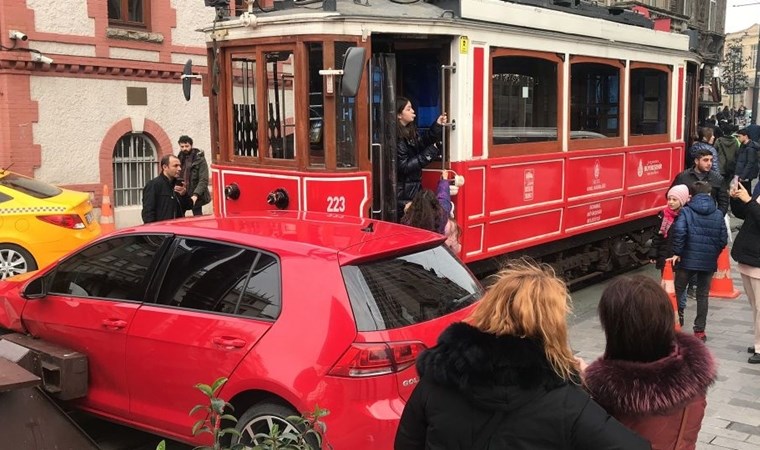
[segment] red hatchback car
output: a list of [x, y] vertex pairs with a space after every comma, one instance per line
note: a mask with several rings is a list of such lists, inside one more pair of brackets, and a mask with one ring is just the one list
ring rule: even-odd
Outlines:
[[0, 327], [36, 337], [86, 354], [90, 368], [87, 396], [74, 401], [77, 407], [103, 417], [192, 444], [208, 443], [190, 435], [194, 419], [187, 412], [205, 398], [192, 386], [224, 376], [230, 378], [219, 395], [234, 404], [244, 442], [288, 415], [312, 410], [316, 404], [329, 410], [327, 440], [336, 450], [391, 449], [403, 405], [418, 381], [414, 363], [420, 351], [433, 344], [446, 325], [465, 318], [482, 294], [482, 286], [444, 244], [441, 235], [381, 221], [320, 214], [275, 211], [244, 218], [201, 218], [157, 223], [120, 231], [102, 238], [38, 272], [0, 282]]

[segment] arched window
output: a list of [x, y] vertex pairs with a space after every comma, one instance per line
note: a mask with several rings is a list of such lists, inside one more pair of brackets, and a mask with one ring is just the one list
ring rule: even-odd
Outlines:
[[121, 137], [115, 146], [113, 154], [114, 192], [114, 206], [141, 205], [143, 188], [148, 181], [158, 175], [158, 170], [156, 146], [149, 136], [139, 133], [130, 133]]

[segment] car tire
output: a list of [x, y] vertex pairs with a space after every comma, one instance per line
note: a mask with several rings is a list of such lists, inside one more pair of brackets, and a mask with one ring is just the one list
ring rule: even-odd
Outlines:
[[[282, 404], [267, 402], [262, 402], [251, 407], [244, 413], [240, 417], [235, 427], [236, 430], [241, 433], [239, 440], [233, 439], [237, 443], [242, 443], [248, 446], [254, 446], [260, 444], [254, 437], [257, 434], [262, 433], [269, 434], [272, 424], [277, 423], [281, 433], [289, 428], [293, 429], [297, 428], [285, 419], [290, 416], [295, 416], [299, 414], [291, 408]], [[307, 441], [314, 449], [317, 444], [315, 440], [310, 437]]]
[[16, 275], [30, 271], [37, 270], [38, 266], [33, 256], [28, 251], [21, 247], [14, 244], [9, 244], [0, 244], [0, 279], [4, 279], [10, 276]]

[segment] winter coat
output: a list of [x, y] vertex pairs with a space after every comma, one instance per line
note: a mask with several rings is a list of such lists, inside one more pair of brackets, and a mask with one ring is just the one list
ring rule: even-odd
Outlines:
[[[657, 269], [662, 270], [665, 265], [665, 260], [673, 256], [672, 243], [673, 239], [672, 238], [673, 234], [671, 229], [666, 236], [664, 236], [658, 232], [652, 239], [652, 244], [648, 253], [648, 258], [651, 260], [656, 260], [655, 265]], [[658, 214], [661, 224], [664, 217], [663, 211]]]
[[718, 138], [715, 142], [715, 148], [718, 154], [718, 158], [721, 175], [724, 177], [724, 183], [729, 181], [736, 174], [736, 155], [740, 144], [734, 136], [729, 135]]
[[589, 365], [584, 373], [585, 384], [594, 399], [619, 421], [651, 442], [653, 450], [695, 450], [698, 435], [705, 410], [707, 388], [714, 383], [717, 374], [714, 360], [707, 347], [698, 338], [677, 332], [674, 348], [670, 355], [652, 362], [642, 362], [606, 359], [601, 358]]
[[681, 258], [677, 268], [696, 271], [713, 272], [717, 271], [717, 260], [720, 253], [727, 244], [727, 231], [723, 215], [717, 208], [713, 199], [707, 194], [697, 194], [683, 207], [678, 217], [669, 230], [673, 237], [672, 245], [673, 253]]
[[719, 156], [715, 147], [706, 142], [702, 141], [697, 141], [689, 148], [690, 160], [691, 165], [693, 165], [693, 161], [697, 156], [697, 152], [701, 150], [706, 150], [710, 151], [713, 157], [713, 164], [711, 170], [712, 171], [719, 175], [721, 174], [719, 167], [720, 165]]
[[743, 264], [754, 267], [760, 267], [760, 206], [757, 202], [760, 192], [756, 192], [751, 199], [746, 205], [745, 212], [745, 219], [733, 243], [731, 253], [732, 258], [736, 261]]
[[193, 148], [187, 153], [179, 152], [178, 157], [180, 160], [183, 176], [188, 169], [190, 171], [189, 186], [186, 186], [189, 198], [194, 194], [198, 196], [194, 206], [197, 207], [209, 203], [211, 199], [208, 187], [209, 183], [209, 169], [203, 152], [197, 148]]
[[142, 218], [144, 223], [148, 223], [165, 220], [168, 220], [184, 216], [185, 211], [191, 208], [192, 202], [188, 195], [179, 196], [174, 190], [175, 180], [171, 180], [162, 174], [149, 181], [143, 189], [142, 208]]
[[742, 144], [738, 149], [736, 161], [736, 174], [743, 180], [752, 180], [758, 176], [758, 152], [760, 152], [760, 147], [752, 141], [748, 141], [747, 144]]
[[711, 171], [706, 174], [698, 173], [695, 168], [690, 168], [678, 174], [674, 180], [670, 187], [681, 184], [687, 185], [693, 196], [693, 184], [698, 181], [707, 181], [712, 187], [711, 195], [724, 215], [728, 212], [729, 204], [729, 198], [728, 193], [724, 186], [722, 177]]
[[[395, 440], [395, 450], [470, 450], [493, 449], [526, 450], [559, 449], [650, 449], [649, 444], [610, 416], [580, 387], [557, 376], [547, 360], [541, 343], [535, 339], [487, 334], [463, 322], [450, 325], [441, 335], [437, 346], [424, 352], [418, 359], [417, 368], [421, 379], [404, 409]], [[486, 436], [483, 445], [476, 446], [478, 436]], [[500, 420], [488, 424], [492, 418]]]
[[442, 137], [442, 127], [435, 121], [429, 129], [415, 138], [405, 139], [398, 137], [397, 148], [397, 206], [399, 213], [399, 217], [403, 217], [403, 208], [406, 203], [411, 201], [421, 188], [422, 171], [432, 160], [440, 155], [440, 151], [436, 144]]

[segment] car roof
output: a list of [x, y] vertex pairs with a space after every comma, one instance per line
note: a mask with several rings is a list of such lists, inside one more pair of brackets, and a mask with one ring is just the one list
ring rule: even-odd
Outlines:
[[315, 212], [285, 211], [262, 211], [244, 216], [226, 217], [204, 216], [151, 223], [124, 230], [121, 232], [160, 233], [169, 233], [202, 238], [207, 238], [245, 245], [272, 251], [281, 250], [317, 257], [314, 250], [322, 250], [331, 254], [340, 253], [341, 264], [389, 253], [394, 253], [415, 247], [436, 245], [443, 242], [445, 236], [424, 230], [380, 220]]

